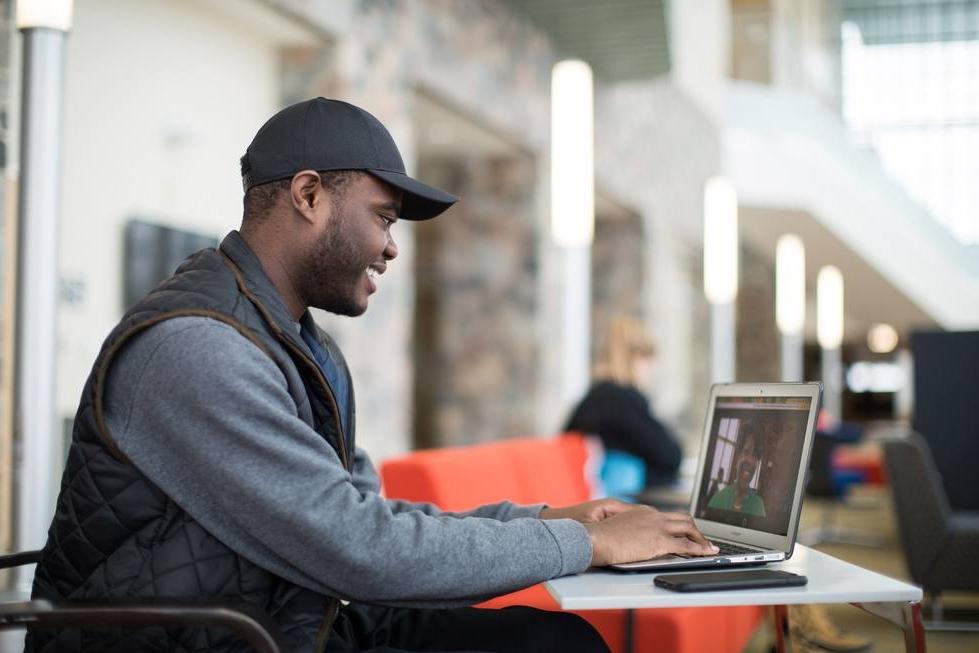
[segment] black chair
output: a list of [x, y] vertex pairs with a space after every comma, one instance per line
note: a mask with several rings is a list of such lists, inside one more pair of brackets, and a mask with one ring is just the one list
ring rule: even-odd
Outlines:
[[838, 524], [838, 510], [844, 505], [850, 486], [863, 480], [847, 474], [841, 474], [833, 469], [833, 458], [835, 450], [840, 444], [858, 441], [861, 434], [855, 428], [841, 429], [842, 434], [817, 430], [814, 436], [810, 457], [810, 467], [806, 492], [807, 496], [825, 500], [819, 526], [807, 529], [799, 534], [799, 541], [808, 546], [827, 544], [856, 545], [870, 547], [879, 547], [883, 545], [883, 538], [877, 534], [844, 527]]
[[945, 590], [979, 591], [979, 511], [954, 511], [950, 507], [941, 476], [936, 467], [926, 440], [919, 434], [913, 432], [904, 437], [887, 440], [884, 444], [885, 462], [894, 500], [900, 537], [912, 579], [929, 594], [932, 620], [925, 627], [937, 630], [979, 630], [979, 623], [950, 622], [943, 619], [941, 595]]
[[[259, 653], [279, 653], [282, 649], [281, 640], [275, 625], [267, 615], [251, 606], [213, 600], [187, 600], [170, 599], [146, 601], [122, 600], [76, 600], [55, 602], [46, 600], [8, 601], [0, 602], [0, 631], [28, 627], [38, 628], [118, 626], [133, 628], [154, 625], [197, 625], [231, 631]], [[0, 557], [0, 570], [38, 563], [41, 551], [28, 551]]]

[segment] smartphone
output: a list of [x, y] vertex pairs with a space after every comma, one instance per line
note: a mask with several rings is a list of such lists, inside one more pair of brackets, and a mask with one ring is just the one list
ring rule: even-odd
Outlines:
[[805, 585], [808, 577], [784, 571], [763, 569], [741, 571], [721, 571], [694, 573], [660, 574], [654, 580], [654, 584], [659, 587], [680, 592], [709, 591], [795, 586]]

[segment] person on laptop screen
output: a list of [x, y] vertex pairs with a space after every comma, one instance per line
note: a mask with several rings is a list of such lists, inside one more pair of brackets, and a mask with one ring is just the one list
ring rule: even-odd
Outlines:
[[746, 432], [740, 440], [737, 455], [733, 468], [734, 476], [733, 482], [726, 487], [714, 493], [709, 500], [708, 507], [743, 513], [760, 517], [766, 517], [766, 512], [764, 502], [761, 496], [752, 488], [752, 481], [756, 477], [764, 452], [760, 439], [753, 432]]

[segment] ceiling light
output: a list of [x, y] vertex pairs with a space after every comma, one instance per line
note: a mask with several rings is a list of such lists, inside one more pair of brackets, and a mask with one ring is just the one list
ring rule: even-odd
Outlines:
[[779, 331], [787, 335], [797, 335], [802, 332], [805, 320], [805, 294], [806, 290], [805, 267], [805, 252], [802, 240], [794, 234], [785, 234], [779, 238], [776, 248], [776, 320]]
[[738, 286], [738, 218], [737, 195], [733, 183], [724, 177], [714, 176], [707, 181], [704, 191], [704, 251], [704, 289], [709, 302], [716, 304], [724, 304], [733, 302], [737, 296]]
[[844, 284], [841, 272], [834, 266], [825, 266], [819, 272], [817, 279], [817, 336], [820, 346], [824, 349], [831, 350], [839, 348], [843, 341], [844, 329]]
[[71, 28], [73, 4], [72, 0], [18, 0], [16, 7], [16, 20], [18, 29], [43, 28], [50, 28], [67, 32]]
[[594, 233], [594, 155], [593, 132], [593, 82], [591, 67], [581, 60], [565, 60], [557, 63], [552, 70], [551, 87], [551, 226], [553, 239], [559, 246], [578, 247], [591, 245]]
[[894, 327], [889, 324], [883, 323], [872, 325], [868, 331], [867, 338], [868, 347], [873, 353], [884, 354], [892, 352], [897, 346], [899, 339], [898, 333]]

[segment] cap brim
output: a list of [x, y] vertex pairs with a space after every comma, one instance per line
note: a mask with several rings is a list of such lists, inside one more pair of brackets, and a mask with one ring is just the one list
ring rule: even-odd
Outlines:
[[433, 218], [445, 211], [459, 199], [455, 196], [422, 183], [402, 173], [372, 169], [367, 171], [386, 182], [404, 191], [400, 215], [401, 219], [418, 221]]

